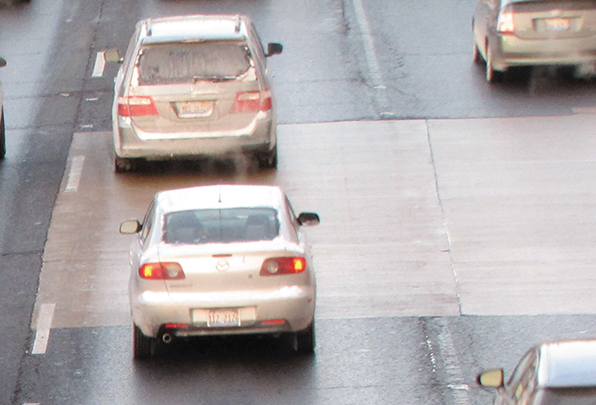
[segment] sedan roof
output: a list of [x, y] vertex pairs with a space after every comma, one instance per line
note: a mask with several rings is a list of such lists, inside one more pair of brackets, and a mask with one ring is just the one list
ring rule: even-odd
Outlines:
[[252, 185], [212, 185], [165, 191], [158, 193], [155, 198], [161, 208], [165, 213], [179, 211], [202, 209], [220, 209], [236, 207], [272, 207], [280, 211], [283, 207], [284, 195], [280, 188], [276, 186]]
[[538, 384], [544, 387], [548, 387], [552, 388], [559, 387], [596, 387], [596, 340], [578, 340], [576, 341], [568, 341], [545, 343], [540, 346], [540, 361], [538, 369]]

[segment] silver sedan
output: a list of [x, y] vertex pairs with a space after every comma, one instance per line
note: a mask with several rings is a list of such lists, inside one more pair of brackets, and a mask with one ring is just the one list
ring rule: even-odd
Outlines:
[[168, 343], [178, 337], [238, 334], [281, 334], [289, 337], [296, 352], [314, 352], [315, 342], [314, 317], [316, 294], [316, 284], [309, 243], [302, 230], [303, 225], [317, 225], [320, 221], [316, 213], [302, 213], [296, 216], [286, 196], [280, 188], [274, 186], [216, 185], [166, 191], [156, 194], [142, 223], [137, 220], [123, 221], [119, 232], [126, 234], [137, 234], [132, 244], [130, 257], [131, 273], [129, 288], [130, 307], [134, 325], [134, 354], [136, 358], [150, 357], [159, 342]]

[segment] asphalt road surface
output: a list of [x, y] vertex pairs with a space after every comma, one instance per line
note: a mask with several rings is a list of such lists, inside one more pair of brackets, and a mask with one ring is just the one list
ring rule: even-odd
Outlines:
[[[58, 0], [51, 2], [35, 1], [0, 7], [0, 55], [9, 61], [0, 73], [4, 87], [8, 153], [0, 169], [0, 404], [459, 404], [490, 404], [490, 393], [475, 386], [475, 375], [484, 368], [503, 367], [509, 372], [529, 345], [545, 340], [596, 337], [593, 263], [595, 259], [596, 145], [591, 134], [596, 123], [596, 84], [546, 69], [517, 72], [502, 85], [487, 86], [482, 68], [471, 63], [470, 18], [475, 1], [326, 1]], [[254, 338], [206, 339], [173, 343], [148, 362], [133, 362], [126, 290], [128, 237], [117, 234], [118, 224], [126, 218], [141, 217], [154, 192], [162, 189], [220, 182], [281, 184], [298, 209], [319, 212], [322, 225], [308, 230], [314, 246], [318, 285], [316, 356], [296, 356], [280, 341]], [[280, 162], [278, 171], [258, 172], [232, 162], [154, 165], [139, 174], [114, 174], [110, 140], [112, 88], [117, 66], [107, 65], [99, 76], [93, 74], [98, 51], [116, 47], [124, 51], [137, 20], [145, 17], [195, 13], [239, 13], [251, 15], [265, 42], [283, 42], [285, 52], [270, 59], [280, 106]]]

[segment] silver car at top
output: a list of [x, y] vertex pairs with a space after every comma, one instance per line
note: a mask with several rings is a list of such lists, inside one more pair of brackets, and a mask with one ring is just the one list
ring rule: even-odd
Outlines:
[[267, 66], [267, 57], [282, 52], [282, 44], [270, 43], [265, 51], [255, 27], [249, 17], [238, 15], [191, 15], [147, 19], [139, 21], [123, 59], [117, 50], [106, 50], [106, 60], [122, 62], [116, 79], [112, 114], [116, 172], [133, 170], [137, 161], [181, 158], [246, 156], [257, 161], [262, 168], [272, 168], [277, 166], [276, 107], [271, 75]]
[[474, 43], [474, 58], [477, 63], [486, 63], [486, 79], [490, 82], [498, 81], [510, 67], [543, 65], [550, 66], [577, 66], [579, 75], [586, 75], [596, 73], [596, 3], [592, 0], [479, 0], [474, 13], [472, 24]]
[[151, 357], [158, 343], [169, 343], [173, 338], [209, 335], [248, 334], [280, 334], [289, 338], [297, 352], [313, 352], [315, 345], [314, 317], [316, 294], [316, 283], [309, 243], [301, 226], [319, 224], [319, 216], [313, 212], [295, 215], [288, 199], [279, 186], [213, 185], [166, 191], [156, 194], [142, 223], [136, 220], [124, 221], [120, 228], [121, 233], [137, 235], [132, 244], [130, 257], [131, 273], [129, 287], [130, 308], [134, 324], [134, 356], [138, 358]]

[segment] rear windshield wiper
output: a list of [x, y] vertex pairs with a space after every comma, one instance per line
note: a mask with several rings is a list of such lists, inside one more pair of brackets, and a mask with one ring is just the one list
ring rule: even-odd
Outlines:
[[206, 75], [204, 76], [194, 76], [193, 79], [194, 82], [202, 81], [221, 82], [235, 80], [237, 79], [237, 76], [233, 76], [213, 75]]

